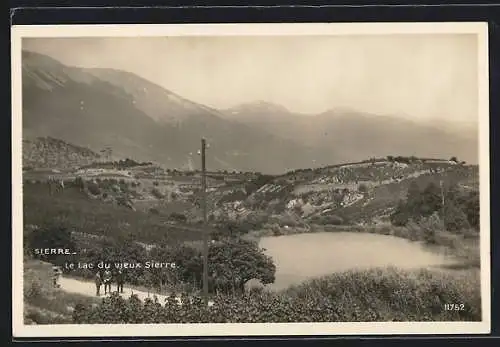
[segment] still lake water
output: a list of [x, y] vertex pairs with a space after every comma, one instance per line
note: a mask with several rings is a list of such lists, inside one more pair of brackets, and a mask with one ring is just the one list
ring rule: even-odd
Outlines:
[[314, 233], [289, 235], [272, 237], [265, 237], [260, 240], [260, 247], [266, 249], [265, 253], [272, 257], [276, 267], [276, 280], [274, 284], [267, 286], [271, 289], [280, 290], [294, 284], [298, 284], [308, 279], [348, 270], [392, 266], [405, 269], [427, 268], [454, 263], [453, 260], [427, 250], [419, 243], [392, 236], [374, 234], [347, 232], [320, 232]]

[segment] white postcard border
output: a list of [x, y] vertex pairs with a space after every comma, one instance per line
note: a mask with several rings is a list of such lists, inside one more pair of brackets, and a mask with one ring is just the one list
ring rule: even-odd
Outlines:
[[[369, 23], [239, 24], [123, 25], [24, 25], [11, 27], [12, 111], [12, 244], [13, 336], [18, 337], [41, 337], [158, 336], [169, 337], [184, 336], [333, 335], [426, 334], [482, 334], [490, 332], [491, 310], [490, 261], [490, 227], [489, 128], [488, 29], [487, 22], [449, 22], [445, 23]], [[387, 35], [392, 34], [473, 34], [478, 35], [479, 125], [480, 225], [482, 322], [414, 322], [278, 323], [185, 324], [83, 325], [23, 325], [23, 260], [22, 165], [22, 89], [21, 42], [23, 37], [89, 37], [196, 36], [315, 35]]]

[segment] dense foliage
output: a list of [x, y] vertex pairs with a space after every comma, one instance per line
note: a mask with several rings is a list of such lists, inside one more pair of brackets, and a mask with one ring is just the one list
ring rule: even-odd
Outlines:
[[451, 231], [457, 231], [463, 229], [471, 228], [479, 229], [479, 195], [477, 191], [467, 192], [460, 190], [458, 186], [452, 185], [442, 189], [432, 182], [422, 189], [414, 182], [409, 186], [406, 199], [399, 202], [397, 207], [391, 217], [392, 224], [399, 226], [404, 226], [410, 221], [419, 221], [424, 218], [427, 218], [434, 214], [438, 214], [444, 222], [445, 229]]
[[42, 259], [57, 265], [61, 265], [69, 258], [68, 255], [62, 254], [40, 254], [42, 250], [60, 249], [72, 253], [76, 251], [76, 244], [71, 236], [71, 232], [67, 229], [63, 227], [55, 225], [47, 225], [47, 226], [28, 231], [25, 235], [24, 239], [25, 245], [24, 247], [28, 254], [37, 259]]
[[[229, 238], [210, 244], [208, 258], [209, 288], [210, 292], [242, 292], [246, 282], [252, 279], [258, 279], [264, 284], [274, 283], [276, 268], [270, 257], [264, 254], [256, 242], [235, 238]], [[152, 249], [151, 256], [157, 259], [169, 259], [177, 265], [176, 274], [181, 281], [194, 284], [198, 289], [202, 289], [203, 263], [202, 247], [184, 245], [173, 247], [163, 247]]]

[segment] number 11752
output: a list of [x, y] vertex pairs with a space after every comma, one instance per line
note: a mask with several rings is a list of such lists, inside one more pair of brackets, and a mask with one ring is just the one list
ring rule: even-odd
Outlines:
[[448, 311], [452, 311], [450, 310], [457, 311], [461, 311], [465, 310], [465, 305], [463, 304], [444, 304], [444, 309]]

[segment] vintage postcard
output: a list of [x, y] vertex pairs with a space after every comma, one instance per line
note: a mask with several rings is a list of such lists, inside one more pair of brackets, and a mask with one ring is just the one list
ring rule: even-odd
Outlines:
[[14, 337], [330, 335], [420, 334], [469, 334], [490, 332], [489, 121], [487, 23], [399, 23], [317, 24], [112, 25], [13, 26], [12, 30], [13, 152], [13, 327]]

